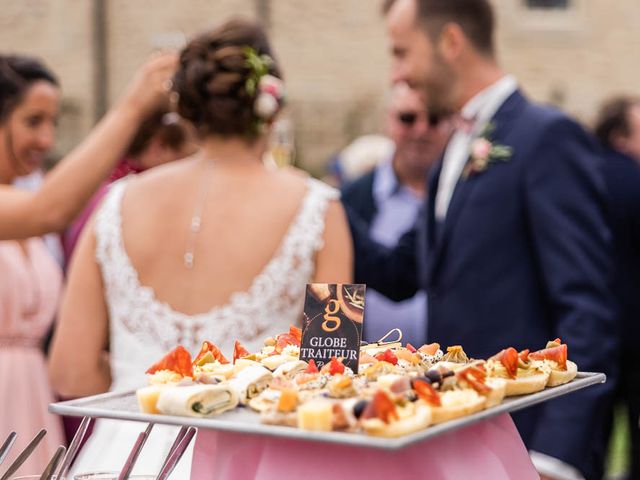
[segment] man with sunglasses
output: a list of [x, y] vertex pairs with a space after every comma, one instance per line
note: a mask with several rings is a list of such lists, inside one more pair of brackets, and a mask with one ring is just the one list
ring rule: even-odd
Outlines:
[[[390, 93], [385, 128], [387, 136], [395, 143], [394, 153], [373, 170], [344, 187], [342, 194], [343, 203], [355, 211], [364, 222], [372, 239], [388, 247], [393, 247], [401, 236], [411, 229], [417, 218], [426, 194], [426, 178], [431, 167], [440, 156], [451, 132], [450, 122], [430, 118], [426, 113], [424, 103], [419, 94], [403, 83], [394, 86]], [[393, 326], [402, 329], [404, 341], [420, 346], [426, 339], [426, 293], [419, 292], [411, 298], [395, 303], [373, 289], [368, 289], [366, 301], [366, 319], [363, 337], [365, 341], [375, 341], [383, 337], [390, 329], [389, 318], [393, 318]]]

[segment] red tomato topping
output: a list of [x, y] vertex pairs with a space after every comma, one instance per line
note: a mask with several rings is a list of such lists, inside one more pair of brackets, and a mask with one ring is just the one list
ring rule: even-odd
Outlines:
[[190, 354], [183, 346], [179, 345], [167, 354], [159, 361], [150, 367], [145, 373], [152, 374], [162, 370], [169, 370], [182, 375], [185, 376], [193, 377], [193, 367]]
[[302, 330], [299, 328], [292, 325], [290, 327], [289, 333], [292, 337], [296, 338], [298, 343], [297, 342], [298, 347], [301, 343], [302, 335]]
[[525, 349], [518, 353], [518, 358], [524, 362], [527, 362], [528, 360], [529, 355], [530, 351], [529, 349]]
[[389, 363], [395, 365], [398, 363], [398, 358], [391, 349], [388, 349], [383, 352], [379, 353], [375, 355], [375, 358], [380, 361], [384, 361]]
[[516, 378], [518, 365], [518, 352], [512, 347], [503, 350], [497, 354], [491, 357], [490, 360], [500, 361], [504, 366], [510, 378]]
[[476, 366], [469, 366], [457, 372], [457, 376], [467, 382], [471, 388], [481, 395], [486, 395], [491, 392], [491, 388], [485, 384], [486, 372], [483, 368], [480, 368]]
[[345, 370], [345, 367], [341, 360], [339, 360], [335, 357], [332, 357], [329, 364], [329, 371], [330, 375], [343, 374]]
[[556, 347], [545, 349], [540, 350], [529, 354], [529, 358], [536, 360], [551, 360], [557, 362], [558, 366], [560, 370], [566, 370], [567, 354], [567, 347], [566, 343]]
[[318, 373], [319, 371], [315, 362], [313, 359], [310, 359], [308, 365], [307, 369], [304, 371], [307, 373]]
[[430, 383], [421, 380], [415, 380], [413, 383], [413, 387], [416, 392], [418, 397], [430, 405], [435, 406], [441, 406], [441, 401], [439, 396], [437, 392]]
[[203, 343], [200, 351], [196, 358], [193, 361], [194, 366], [207, 352], [211, 352], [214, 358], [222, 364], [228, 364], [229, 362], [224, 356], [218, 347], [214, 344], [210, 342], [205, 340]]
[[388, 423], [392, 420], [398, 420], [399, 416], [397, 412], [396, 407], [394, 403], [384, 391], [378, 390], [374, 395], [372, 402], [377, 417], [386, 423]]
[[237, 340], [236, 340], [234, 345], [233, 362], [235, 364], [237, 359], [239, 359], [247, 356], [250, 355], [250, 354], [241, 343]]

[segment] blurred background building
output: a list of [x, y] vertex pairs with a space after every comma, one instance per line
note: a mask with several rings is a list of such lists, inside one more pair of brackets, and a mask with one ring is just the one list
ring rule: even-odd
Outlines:
[[[82, 138], [113, 99], [117, 97], [136, 67], [154, 49], [179, 45], [182, 39], [234, 14], [258, 17], [266, 25], [285, 70], [295, 134], [298, 165], [320, 175], [329, 157], [361, 134], [379, 131], [388, 79], [389, 62], [379, 1], [361, 0], [120, 0], [0, 0], [0, 41], [3, 50], [32, 54], [43, 58], [61, 78], [64, 92], [63, 114], [60, 125], [58, 154], [66, 152]], [[614, 92], [639, 93], [640, 66], [632, 54], [640, 48], [640, 1], [632, 0], [495, 0], [499, 24], [498, 49], [502, 64], [518, 77], [525, 90], [535, 99], [556, 104], [584, 122], [590, 121], [599, 102]]]

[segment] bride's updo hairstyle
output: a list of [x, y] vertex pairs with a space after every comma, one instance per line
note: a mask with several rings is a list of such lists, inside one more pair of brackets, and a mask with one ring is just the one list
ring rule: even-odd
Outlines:
[[178, 94], [177, 106], [179, 115], [193, 123], [201, 136], [239, 136], [251, 141], [261, 134], [263, 125], [267, 124], [275, 117], [283, 103], [284, 94], [280, 80], [281, 74], [264, 31], [257, 23], [243, 19], [233, 19], [194, 38], [181, 52], [179, 66], [173, 80], [173, 91]]

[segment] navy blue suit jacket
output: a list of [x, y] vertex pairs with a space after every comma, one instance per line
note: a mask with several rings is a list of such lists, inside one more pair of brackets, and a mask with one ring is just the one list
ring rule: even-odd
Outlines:
[[350, 206], [354, 211], [366, 224], [369, 228], [377, 212], [377, 206], [373, 194], [373, 187], [376, 171], [375, 169], [365, 174], [341, 188], [341, 196], [343, 203]]
[[[398, 300], [407, 297], [422, 284], [429, 294], [428, 339], [446, 345], [462, 344], [470, 356], [486, 358], [506, 347], [543, 349], [547, 340], [559, 337], [568, 345], [570, 358], [578, 364], [580, 370], [606, 372], [613, 381], [617, 343], [615, 307], [610, 286], [611, 268], [610, 234], [605, 219], [604, 183], [599, 172], [599, 151], [589, 135], [559, 111], [529, 103], [519, 91], [512, 94], [493, 117], [492, 142], [513, 148], [511, 159], [490, 164], [486, 170], [458, 181], [443, 225], [438, 225], [433, 215], [440, 168], [432, 174], [425, 213], [413, 232], [406, 235], [393, 252], [376, 245], [367, 238], [357, 216], [348, 211], [355, 241], [356, 279]], [[587, 478], [596, 478], [603, 464], [602, 426], [613, 386], [611, 381], [513, 416], [528, 448], [556, 457], [580, 469]]]
[[623, 355], [636, 356], [640, 340], [640, 165], [631, 157], [610, 149], [605, 149], [604, 156], [603, 170], [609, 198], [611, 227], [613, 233], [615, 270], [614, 291], [619, 301], [622, 333], [621, 344]]

